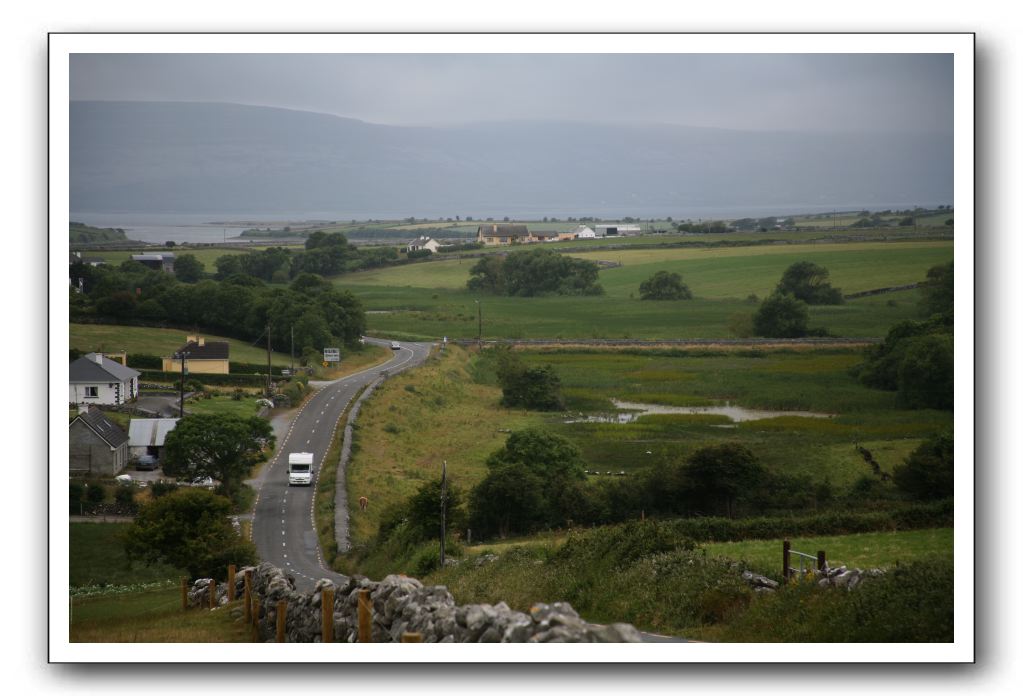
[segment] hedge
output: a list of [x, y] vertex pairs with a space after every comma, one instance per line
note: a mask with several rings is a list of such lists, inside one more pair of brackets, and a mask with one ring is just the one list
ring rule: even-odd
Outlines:
[[883, 531], [896, 531], [954, 526], [953, 500], [949, 499], [935, 503], [908, 505], [885, 511], [858, 512], [842, 511], [827, 512], [809, 516], [777, 517], [762, 517], [735, 519], [714, 517], [676, 519], [666, 522], [675, 534], [699, 542], [720, 542], [805, 536], [839, 535]]
[[[163, 364], [162, 357], [144, 354], [128, 354], [128, 366], [136, 369], [161, 371]], [[229, 361], [229, 369], [231, 374], [254, 375], [258, 374], [265, 375], [267, 367], [265, 363], [261, 364], [253, 363]], [[284, 368], [278, 365], [272, 365], [271, 374], [281, 376]]]
[[[186, 379], [198, 381], [205, 385], [228, 386], [264, 386], [266, 382], [265, 375], [243, 374], [219, 374], [189, 373]], [[180, 372], [166, 372], [158, 370], [142, 370], [141, 381], [175, 382], [180, 381]]]

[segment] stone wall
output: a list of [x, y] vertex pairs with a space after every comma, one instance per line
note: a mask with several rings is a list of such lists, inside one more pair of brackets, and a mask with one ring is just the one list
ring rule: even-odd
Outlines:
[[[321, 642], [321, 603], [323, 589], [334, 589], [333, 642], [356, 642], [358, 638], [358, 605], [360, 590], [369, 589], [372, 606], [372, 642], [400, 642], [403, 633], [420, 633], [423, 642], [642, 642], [639, 632], [630, 624], [595, 625], [583, 621], [568, 603], [536, 604], [526, 613], [511, 610], [505, 603], [457, 605], [445, 586], [425, 586], [415, 578], [391, 574], [378, 583], [360, 576], [349, 577], [339, 586], [328, 580], [319, 580], [311, 593], [300, 593], [282, 570], [266, 562], [253, 568], [253, 595], [259, 599], [259, 640], [270, 642], [275, 641], [277, 605], [280, 600], [287, 601], [285, 642]], [[190, 606], [209, 606], [209, 578], [195, 581], [188, 595]], [[240, 600], [244, 595], [244, 574], [246, 569], [240, 569], [236, 577], [235, 596]], [[225, 585], [217, 585], [217, 605], [227, 604]], [[236, 607], [231, 610], [242, 620], [242, 609]]]

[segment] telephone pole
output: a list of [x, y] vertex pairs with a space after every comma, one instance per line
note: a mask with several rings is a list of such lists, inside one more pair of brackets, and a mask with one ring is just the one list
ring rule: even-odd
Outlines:
[[291, 356], [290, 371], [293, 376], [294, 374], [294, 328], [292, 324], [291, 329]]
[[445, 560], [446, 515], [446, 493], [447, 489], [446, 478], [446, 459], [442, 464], [441, 492], [440, 495], [440, 525], [441, 529], [440, 536], [440, 552], [439, 557], [441, 570], [444, 568]]
[[267, 344], [267, 369], [268, 367], [266, 390], [267, 398], [272, 397], [271, 384], [271, 378], [272, 374], [271, 365], [271, 340], [270, 333], [271, 327], [269, 321], [266, 326]]
[[186, 358], [189, 353], [182, 351], [177, 356], [180, 360], [181, 366], [180, 373], [181, 371], [179, 394], [179, 417], [183, 418], [184, 416], [183, 400], [184, 396], [184, 388], [186, 369]]
[[482, 313], [481, 304], [480, 300], [473, 300], [477, 304], [478, 314], [478, 336], [477, 338], [479, 347], [482, 349]]

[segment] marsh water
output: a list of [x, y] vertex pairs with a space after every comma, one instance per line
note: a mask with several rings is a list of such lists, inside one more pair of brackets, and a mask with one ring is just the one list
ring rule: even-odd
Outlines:
[[612, 399], [612, 403], [622, 412], [587, 416], [567, 420], [566, 423], [591, 422], [625, 424], [630, 423], [643, 416], [654, 414], [709, 415], [723, 415], [735, 423], [787, 416], [814, 418], [832, 418], [834, 414], [806, 411], [789, 411], [750, 409], [726, 402], [724, 406], [690, 406], [680, 407], [624, 401]]

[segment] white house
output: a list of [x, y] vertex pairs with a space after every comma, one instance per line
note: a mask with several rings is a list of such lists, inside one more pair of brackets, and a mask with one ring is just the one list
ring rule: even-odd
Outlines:
[[125, 366], [98, 353], [90, 353], [69, 364], [69, 404], [94, 404], [119, 405], [135, 399], [138, 395], [139, 372]]
[[576, 239], [592, 239], [596, 237], [596, 234], [593, 229], [585, 225], [580, 225], [574, 230], [574, 235]]
[[435, 240], [429, 237], [420, 236], [418, 239], [412, 241], [406, 245], [405, 250], [407, 252], [420, 251], [418, 250], [427, 249], [435, 254], [441, 245]]

